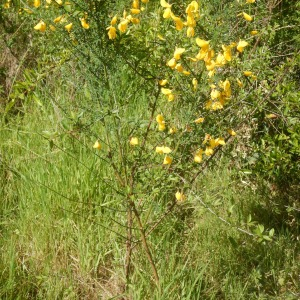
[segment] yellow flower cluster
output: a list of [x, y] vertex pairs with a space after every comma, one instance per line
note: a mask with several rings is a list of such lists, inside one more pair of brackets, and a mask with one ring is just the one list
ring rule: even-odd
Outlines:
[[211, 85], [211, 93], [210, 95], [211, 99], [205, 104], [206, 109], [214, 110], [218, 110], [223, 108], [224, 104], [228, 101], [231, 96], [231, 86], [229, 80], [226, 79], [224, 82], [220, 80], [218, 87], [215, 84]]
[[160, 131], [164, 131], [166, 128], [165, 121], [163, 115], [159, 114], [156, 116], [156, 120], [158, 124], [158, 130]]
[[[214, 139], [208, 134], [206, 134], [204, 139], [203, 144], [204, 145], [208, 144], [205, 150], [201, 149], [198, 149], [195, 153], [194, 158], [194, 162], [199, 163], [201, 163], [203, 159], [203, 152], [206, 156], [210, 156], [214, 153], [214, 149], [218, 147], [218, 146], [222, 146], [225, 145], [225, 141], [222, 137]], [[232, 129], [232, 133], [234, 132]], [[234, 135], [233, 133], [232, 135]]]
[[175, 22], [175, 26], [176, 30], [180, 31], [185, 27], [183, 26], [187, 26], [187, 36], [189, 37], [193, 37], [195, 33], [196, 21], [200, 16], [199, 13], [199, 5], [197, 1], [193, 1], [187, 6], [186, 11], [186, 20], [187, 21], [183, 22], [180, 17], [176, 16], [172, 11], [172, 5], [166, 2], [165, 0], [161, 0], [160, 3], [164, 10], [163, 14], [163, 18], [168, 19], [172, 18], [171, 19]]
[[[118, 29], [121, 33], [125, 33], [127, 31], [129, 23], [135, 24], [135, 25], [140, 23], [140, 19], [136, 17], [133, 16], [138, 15], [144, 10], [144, 7], [140, 7], [140, 5], [139, 0], [133, 0], [132, 4], [132, 8], [130, 10], [131, 14], [128, 15], [126, 11], [124, 9], [123, 16], [118, 25]], [[112, 18], [111, 23], [111, 25], [105, 29], [109, 30], [108, 31], [108, 35], [109, 39], [114, 40], [117, 36], [117, 31], [115, 25], [116, 25], [118, 20], [117, 15], [116, 15]], [[150, 1], [148, 0], [141, 0], [142, 3], [147, 3]]]

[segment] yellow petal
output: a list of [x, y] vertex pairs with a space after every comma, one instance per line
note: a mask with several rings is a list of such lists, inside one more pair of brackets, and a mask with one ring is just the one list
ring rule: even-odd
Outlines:
[[213, 153], [213, 149], [210, 147], [206, 147], [205, 154], [207, 156], [211, 156]]
[[156, 121], [159, 123], [163, 123], [164, 121], [163, 115], [159, 114], [156, 116]]
[[238, 78], [236, 79], [239, 86], [239, 87], [243, 87], [243, 84]]
[[174, 54], [174, 56], [175, 60], [179, 60], [181, 56], [185, 51], [185, 49], [183, 48], [176, 48]]
[[69, 33], [72, 29], [73, 25], [74, 24], [70, 23], [66, 25], [65, 28]]
[[244, 71], [244, 73], [243, 71], [244, 75], [248, 77], [252, 75], [253, 73], [250, 71]]
[[187, 30], [187, 37], [193, 37], [195, 33], [195, 32], [194, 28], [189, 26]]
[[116, 25], [117, 21], [117, 15], [116, 15], [112, 18], [111, 23], [112, 27], [114, 25]]
[[170, 102], [174, 100], [175, 98], [174, 94], [168, 94], [167, 97], [168, 101]]
[[118, 24], [118, 28], [120, 32], [121, 31], [123, 33], [125, 33], [126, 32], [129, 21], [129, 20], [126, 19], [124, 20]]
[[232, 136], [236, 136], [236, 133], [233, 129], [229, 129], [227, 130], [230, 135]]
[[246, 2], [250, 4], [255, 3], [256, 0], [246, 0]]
[[167, 19], [171, 18], [172, 14], [171, 8], [167, 8], [164, 10], [163, 17], [163, 18]]
[[193, 89], [196, 90], [198, 85], [198, 80], [195, 78], [194, 77], [192, 81], [193, 87]]
[[106, 29], [108, 30], [108, 35], [109, 39], [110, 39], [112, 40], [116, 38], [116, 28], [112, 26], [110, 26]]
[[177, 128], [173, 127], [172, 126], [169, 130], [170, 135], [171, 134], [175, 134], [177, 132]]
[[93, 148], [98, 149], [96, 150], [100, 150], [102, 146], [101, 145], [98, 140], [97, 140], [93, 146]]
[[167, 66], [168, 66], [173, 69], [174, 69], [176, 65], [176, 61], [175, 58], [173, 58], [167, 62]]
[[246, 46], [248, 46], [248, 42], [241, 40], [240, 40], [237, 46], [237, 50], [240, 52], [244, 52], [243, 51]]
[[185, 200], [185, 196], [182, 192], [178, 191], [177, 191], [175, 195], [177, 201], [181, 201]]
[[244, 11], [243, 14], [242, 12], [243, 16], [246, 21], [252, 21], [253, 19], [253, 17], [252, 17], [246, 13]]
[[258, 31], [256, 30], [253, 30], [249, 33], [253, 36], [258, 34]]
[[130, 145], [134, 146], [138, 145], [139, 142], [138, 139], [139, 138], [133, 137], [130, 139]]
[[34, 28], [36, 30], [41, 32], [45, 32], [46, 28], [46, 23], [45, 25], [44, 21], [41, 20]]
[[171, 8], [171, 5], [164, 0], [160, 0], [160, 5], [165, 8]]
[[34, 0], [33, 6], [37, 8], [41, 5], [41, 1], [39, 0]]
[[159, 85], [161, 86], [165, 86], [168, 82], [168, 80], [164, 79], [163, 80], [159, 80]]
[[89, 27], [90, 27], [88, 23], [87, 23], [85, 18], [80, 18], [81, 24], [84, 29], [89, 29]]
[[63, 17], [63, 15], [62, 15], [58, 17], [53, 20], [54, 23], [58, 23], [61, 22], [61, 21]]
[[199, 38], [196, 38], [196, 42], [199, 47], [206, 49], [208, 49], [209, 45], [209, 41], [203, 40]]
[[201, 163], [203, 159], [202, 156], [203, 155], [197, 155], [197, 153], [194, 157], [194, 161], [197, 163]]
[[132, 10], [131, 8], [131, 13], [134, 14], [139, 14], [141, 12], [140, 9], [133, 8]]
[[173, 159], [169, 156], [165, 156], [163, 163], [165, 165], [167, 165], [171, 164]]
[[166, 127], [165, 123], [159, 123], [158, 129], [159, 131], [163, 131], [167, 128]]
[[162, 94], [167, 95], [171, 94], [172, 92], [172, 90], [170, 89], [165, 88], [161, 88], [161, 90]]
[[203, 123], [204, 121], [204, 119], [205, 118], [201, 117], [199, 118], [194, 121], [196, 124]]

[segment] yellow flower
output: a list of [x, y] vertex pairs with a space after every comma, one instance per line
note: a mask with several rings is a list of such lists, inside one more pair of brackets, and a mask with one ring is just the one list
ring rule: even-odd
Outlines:
[[224, 52], [224, 57], [226, 60], [227, 61], [231, 61], [232, 56], [231, 53], [231, 47], [229, 46], [222, 45], [222, 48]]
[[165, 123], [159, 123], [158, 129], [159, 131], [163, 131], [167, 128], [166, 127]]
[[252, 17], [246, 13], [244, 11], [243, 14], [242, 12], [243, 16], [246, 21], [252, 21], [253, 19], [253, 17]]
[[88, 23], [87, 23], [85, 18], [80, 18], [81, 24], [84, 29], [89, 29], [89, 27], [90, 27]]
[[100, 150], [102, 147], [98, 140], [97, 140], [93, 146], [93, 148], [98, 149], [96, 150]]
[[187, 30], [187, 37], [193, 37], [195, 33], [195, 31], [193, 27], [188, 27]]
[[173, 15], [171, 16], [174, 21], [176, 25], [176, 30], [180, 31], [181, 30], [183, 29], [184, 25], [180, 17], [175, 17], [177, 16]]
[[165, 79], [161, 79], [163, 80], [159, 80], [159, 84], [160, 86], [164, 86], [169, 82]]
[[207, 70], [210, 71], [214, 70], [216, 63], [215, 65], [215, 61], [211, 60], [209, 61], [208, 61], [205, 63], [206, 67]]
[[174, 54], [174, 56], [173, 56], [175, 60], [179, 60], [181, 57], [181, 56], [185, 51], [185, 49], [183, 48], [176, 48]]
[[203, 117], [199, 117], [201, 118], [197, 118], [194, 122], [197, 124], [202, 123], [204, 122], [204, 118]]
[[164, 165], [168, 165], [171, 164], [173, 159], [169, 156], [167, 156], [169, 155], [165, 156], [163, 163]]
[[202, 162], [202, 157], [203, 151], [204, 150], [200, 149], [195, 153], [194, 160], [195, 162], [200, 163]]
[[246, 46], [248, 46], [248, 42], [241, 40], [240, 40], [237, 46], [237, 50], [240, 52], [244, 52], [243, 51]]
[[167, 66], [168, 66], [173, 69], [174, 69], [176, 65], [176, 61], [175, 58], [173, 58], [167, 62]]
[[168, 94], [167, 97], [168, 101], [170, 102], [174, 100], [175, 98], [174, 94]]
[[243, 72], [245, 76], [250, 77], [248, 76], [252, 76], [253, 72], [249, 71], [245, 71]]
[[70, 34], [71, 29], [72, 30], [73, 25], [74, 24], [70, 23], [66, 25], [65, 28]]
[[134, 0], [132, 4], [132, 6], [134, 9], [138, 9], [139, 7], [139, 0]]
[[36, 30], [41, 32], [45, 32], [46, 28], [46, 23], [45, 25], [44, 21], [41, 20], [34, 28]]
[[139, 24], [140, 22], [141, 21], [137, 18], [132, 18], [131, 21], [133, 24]]
[[156, 116], [156, 121], [159, 123], [163, 123], [164, 122], [164, 118], [163, 115], [159, 114]]
[[219, 91], [215, 89], [212, 90], [210, 95], [212, 99], [216, 99], [220, 98], [221, 94], [220, 91]]
[[161, 34], [157, 34], [157, 36], [160, 40], [165, 41], [165, 39]]
[[195, 78], [194, 77], [192, 81], [193, 87], [193, 89], [196, 90], [198, 85], [198, 80]]
[[147, 2], [148, 4], [149, 0], [141, 0], [141, 2], [146, 4]]
[[219, 53], [216, 58], [215, 66], [220, 67], [224, 66], [226, 64], [226, 60], [223, 54]]
[[33, 6], [37, 8], [41, 5], [41, 1], [39, 0], [34, 0]]
[[172, 90], [170, 89], [165, 88], [161, 88], [161, 90], [162, 94], [167, 95], [171, 94], [172, 92]]
[[227, 130], [230, 135], [232, 136], [236, 136], [236, 133], [233, 129], [229, 129]]
[[28, 14], [32, 14], [34, 12], [32, 10], [25, 8], [24, 7], [24, 11], [28, 13]]
[[239, 87], [243, 87], [243, 83], [237, 78], [237, 82], [239, 86]]
[[182, 192], [178, 191], [177, 191], [175, 195], [177, 201], [181, 201], [185, 200], [186, 197], [185, 196]]
[[117, 21], [117, 15], [116, 15], [112, 18], [111, 23], [112, 27], [114, 25], [116, 25]]
[[175, 69], [179, 72], [183, 72], [184, 70], [181, 64], [179, 63], [180, 64], [176, 64]]
[[138, 145], [139, 142], [138, 139], [139, 138], [133, 137], [130, 139], [130, 145], [134, 146]]
[[278, 115], [277, 115], [273, 113], [269, 114], [267, 114], [266, 117], [268, 119], [273, 119], [278, 118]]
[[55, 31], [56, 30], [55, 26], [51, 25], [49, 25], [49, 27], [51, 31]]
[[118, 26], [119, 32], [120, 30], [123, 34], [124, 33], [126, 32], [129, 21], [130, 20], [125, 19], [119, 23]]
[[209, 41], [206, 41], [199, 38], [196, 38], [196, 42], [198, 46], [202, 48], [203, 50], [206, 49], [208, 50], [209, 48]]
[[63, 15], [62, 15], [58, 17], [53, 20], [54, 23], [58, 23], [61, 22], [61, 21], [63, 17]]
[[162, 146], [157, 146], [156, 149], [156, 153], [163, 154], [167, 154], [171, 153], [172, 150], [168, 147]]
[[131, 13], [134, 14], [139, 14], [141, 12], [140, 9], [134, 8], [132, 10], [131, 8]]
[[172, 126], [169, 130], [170, 135], [171, 134], [175, 134], [177, 132], [177, 128], [173, 127]]
[[226, 79], [223, 83], [222, 81], [222, 87], [225, 93], [226, 98], [227, 97], [230, 97], [231, 95], [231, 86], [229, 80]]
[[171, 8], [167, 8], [164, 10], [163, 17], [163, 18], [167, 19], [171, 18], [172, 14]]
[[160, 0], [160, 5], [165, 8], [171, 8], [171, 5], [164, 0]]
[[211, 156], [213, 153], [213, 149], [210, 147], [206, 147], [205, 154], [207, 156]]
[[258, 31], [256, 30], [253, 30], [249, 33], [253, 36], [258, 34]]
[[110, 40], [111, 38], [111, 40], [116, 38], [116, 28], [112, 26], [110, 26], [106, 29], [108, 30], [108, 36]]
[[246, 0], [246, 2], [250, 4], [255, 3], [256, 0]]
[[223, 106], [221, 102], [219, 101], [215, 101], [217, 102], [213, 102], [211, 106], [211, 109], [214, 110], [218, 110], [223, 109]]
[[63, 1], [61, 0], [55, 0], [55, 1], [58, 5], [62, 5], [63, 3]]

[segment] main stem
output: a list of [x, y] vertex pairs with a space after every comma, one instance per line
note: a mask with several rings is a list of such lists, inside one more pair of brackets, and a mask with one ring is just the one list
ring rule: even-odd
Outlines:
[[159, 278], [155, 264], [150, 250], [148, 245], [146, 237], [144, 228], [140, 218], [140, 216], [136, 208], [135, 204], [131, 199], [130, 204], [130, 205], [138, 223], [139, 228], [141, 236], [142, 243], [145, 251], [152, 270], [155, 281], [158, 286], [159, 284]]

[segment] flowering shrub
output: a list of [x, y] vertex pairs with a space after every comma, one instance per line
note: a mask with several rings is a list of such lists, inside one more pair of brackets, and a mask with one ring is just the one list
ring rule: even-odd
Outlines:
[[[233, 1], [227, 4], [218, 4], [223, 13], [219, 15], [214, 2], [204, 3], [197, 1], [169, 1], [137, 0], [103, 8], [97, 1], [72, 1], [50, 0], [44, 1], [36, 0], [25, 3], [18, 13], [33, 21], [32, 30], [44, 40], [56, 41], [56, 55], [59, 57], [63, 51], [66, 58], [56, 65], [61, 66], [65, 61], [73, 59], [84, 65], [83, 72], [90, 72], [93, 76], [85, 76], [95, 85], [114, 91], [115, 87], [110, 80], [108, 70], [119, 71], [114, 65], [115, 60], [121, 61], [141, 94], [146, 93], [149, 105], [148, 114], [132, 125], [123, 115], [119, 116], [119, 109], [130, 105], [130, 99], [121, 103], [111, 100], [104, 104], [108, 112], [99, 123], [105, 133], [94, 141], [94, 151], [103, 159], [107, 159], [118, 184], [118, 190], [124, 197], [124, 204], [127, 208], [127, 237], [126, 272], [127, 280], [129, 275], [133, 234], [131, 229], [133, 221], [138, 224], [142, 243], [150, 263], [156, 282], [160, 281], [148, 244], [148, 236], [177, 204], [181, 205], [194, 199], [188, 194], [193, 189], [199, 175], [226, 151], [227, 144], [239, 137], [239, 130], [257, 108], [256, 96], [264, 89], [267, 75], [262, 72], [263, 65], [260, 57], [263, 50], [258, 48], [263, 20], [259, 14], [259, 4], [254, 0]], [[150, 196], [164, 208], [152, 213], [151, 230], [146, 231], [142, 211], [137, 208], [137, 201]], [[267, 240], [271, 238], [261, 229], [258, 235], [260, 240]], [[7, 10], [11, 8], [11, 2], [7, 1], [3, 7]], [[104, 13], [109, 10], [109, 17]], [[98, 89], [97, 93], [101, 94], [102, 90]], [[152, 212], [150, 205], [148, 211]]]

